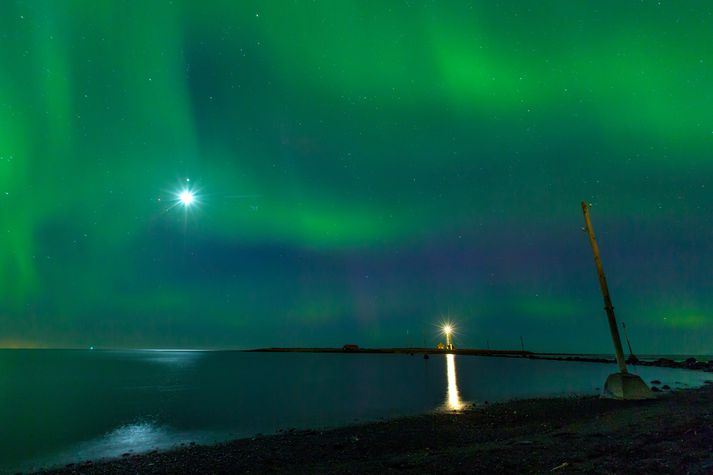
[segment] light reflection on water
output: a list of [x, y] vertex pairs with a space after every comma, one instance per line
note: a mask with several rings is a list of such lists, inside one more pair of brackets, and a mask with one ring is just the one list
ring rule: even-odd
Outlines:
[[192, 366], [196, 364], [207, 354], [206, 352], [190, 350], [143, 350], [146, 356], [145, 355], [144, 361], [170, 366], [183, 367]]
[[447, 372], [447, 395], [446, 408], [453, 411], [460, 411], [464, 406], [460, 398], [457, 384], [457, 380], [455, 359], [455, 355], [451, 354], [446, 354]]
[[128, 453], [137, 454], [157, 450], [169, 449], [188, 442], [207, 443], [227, 438], [225, 433], [199, 431], [179, 432], [167, 426], [161, 426], [153, 422], [144, 421], [121, 426], [103, 435], [87, 441], [81, 442], [57, 454], [48, 457], [35, 460], [33, 464], [22, 467], [26, 470], [32, 470], [41, 467], [57, 466], [71, 461], [78, 462], [90, 460], [94, 461], [102, 459], [115, 458]]
[[136, 452], [158, 448], [163, 448], [173, 445], [177, 439], [175, 433], [171, 433], [168, 429], [149, 422], [130, 424], [119, 427], [103, 436], [81, 444], [72, 451], [79, 459], [91, 459], [107, 457], [115, 457], [127, 452]]

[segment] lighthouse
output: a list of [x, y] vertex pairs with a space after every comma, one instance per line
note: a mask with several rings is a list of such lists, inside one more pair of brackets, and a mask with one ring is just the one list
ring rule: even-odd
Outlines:
[[454, 347], [452, 341], [452, 337], [453, 329], [452, 325], [448, 323], [444, 325], [442, 330], [446, 337], [446, 344], [445, 349], [448, 350], [454, 350]]

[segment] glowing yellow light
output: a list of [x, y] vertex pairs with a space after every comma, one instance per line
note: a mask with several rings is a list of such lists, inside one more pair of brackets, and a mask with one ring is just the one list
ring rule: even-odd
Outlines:
[[445, 324], [442, 329], [444, 334], [446, 335], [450, 335], [453, 331], [453, 327], [449, 324]]
[[194, 202], [195, 198], [195, 197], [194, 193], [189, 190], [185, 190], [180, 193], [179, 198], [179, 199], [184, 206], [189, 206]]
[[447, 392], [447, 400], [446, 405], [448, 409], [456, 411], [463, 409], [463, 404], [460, 399], [457, 384], [455, 362], [455, 355], [451, 354], [446, 354], [447, 368], [447, 379], [448, 383]]

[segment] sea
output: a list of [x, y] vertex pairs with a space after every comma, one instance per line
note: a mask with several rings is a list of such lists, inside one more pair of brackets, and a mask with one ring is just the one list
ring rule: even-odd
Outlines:
[[[16, 473], [173, 447], [193, 442], [203, 444], [299, 429], [321, 429], [437, 411], [458, 411], [472, 406], [518, 398], [599, 394], [607, 375], [617, 370], [613, 364], [470, 356], [432, 355], [428, 360], [417, 354], [279, 353], [256, 353], [233, 351], [136, 350], [0, 350], [0, 473]], [[653, 367], [629, 367], [647, 381], [658, 380], [674, 389], [698, 387], [713, 377], [710, 373]]]

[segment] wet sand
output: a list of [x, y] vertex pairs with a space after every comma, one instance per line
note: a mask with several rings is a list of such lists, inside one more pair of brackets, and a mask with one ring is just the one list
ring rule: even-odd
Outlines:
[[257, 437], [208, 446], [189, 445], [170, 451], [126, 456], [110, 461], [75, 464], [48, 473], [108, 473], [112, 474], [139, 473], [173, 474], [186, 473], [531, 473], [713, 473], [713, 385], [707, 384], [700, 389], [658, 393], [657, 400], [637, 402], [622, 402], [589, 397], [520, 400], [470, 408], [460, 413], [438, 413], [323, 431], [287, 431], [278, 435]]

